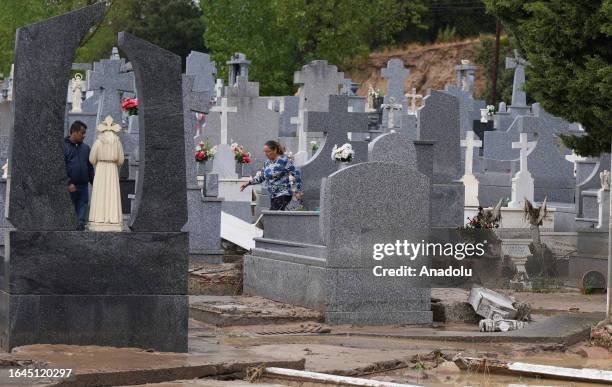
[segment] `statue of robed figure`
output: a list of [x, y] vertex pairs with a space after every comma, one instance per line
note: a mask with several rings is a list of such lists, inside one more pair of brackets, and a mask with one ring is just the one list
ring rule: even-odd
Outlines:
[[123, 231], [123, 222], [119, 176], [119, 169], [124, 161], [124, 151], [118, 134], [121, 129], [120, 125], [113, 123], [112, 117], [108, 116], [97, 126], [98, 134], [90, 153], [90, 163], [95, 166], [95, 174], [92, 192], [88, 228], [92, 231]]

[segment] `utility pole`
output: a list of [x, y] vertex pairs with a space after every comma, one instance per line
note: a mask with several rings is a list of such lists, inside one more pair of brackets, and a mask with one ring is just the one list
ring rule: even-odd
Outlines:
[[496, 19], [496, 32], [495, 39], [494, 58], [494, 62], [492, 80], [492, 89], [491, 104], [495, 106], [497, 103], [497, 88], [498, 70], [499, 64], [500, 46], [500, 42], [501, 24], [499, 20], [500, 19]]

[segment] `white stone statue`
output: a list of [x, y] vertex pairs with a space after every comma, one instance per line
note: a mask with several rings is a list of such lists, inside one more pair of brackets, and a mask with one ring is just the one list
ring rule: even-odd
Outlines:
[[600, 171], [600, 176], [601, 186], [603, 190], [608, 191], [610, 190], [610, 171], [606, 170], [605, 170], [601, 172]]
[[374, 99], [375, 91], [371, 83], [368, 83], [367, 103], [367, 111], [374, 111]]
[[82, 76], [80, 73], [76, 73], [72, 82], [72, 89], [71, 87], [72, 95], [72, 107], [71, 112], [77, 113], [82, 112], [82, 106], [81, 108], [83, 85]]
[[90, 153], [90, 161], [95, 167], [95, 175], [93, 184], [88, 227], [90, 231], [123, 231], [123, 222], [118, 168], [124, 163], [124, 152], [118, 134], [121, 129], [120, 125], [113, 123], [112, 117], [107, 116], [103, 122], [97, 126], [98, 134]]

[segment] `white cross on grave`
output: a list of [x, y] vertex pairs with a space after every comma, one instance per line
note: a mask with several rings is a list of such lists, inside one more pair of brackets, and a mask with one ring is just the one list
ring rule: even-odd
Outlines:
[[466, 134], [466, 139], [460, 141], [461, 147], [466, 147], [465, 164], [465, 170], [464, 175], [473, 175], [473, 148], [482, 148], [482, 140], [475, 140], [475, 133], [472, 131], [468, 131]]
[[232, 107], [228, 106], [227, 102], [227, 98], [221, 98], [221, 106], [215, 106], [210, 109], [213, 112], [219, 112], [221, 116], [220, 117], [220, 122], [221, 126], [220, 131], [220, 144], [227, 144], [228, 130], [228, 113], [237, 113], [237, 107]]
[[305, 109], [299, 109], [297, 117], [290, 117], [290, 124], [297, 124], [298, 144], [298, 152], [294, 156], [294, 162], [297, 167], [301, 166], [305, 164], [308, 160], [307, 140], [307, 136], [306, 132], [304, 128], [304, 116], [308, 110]]
[[512, 149], [520, 149], [520, 169], [512, 179], [512, 198], [507, 207], [516, 208], [522, 208], [524, 205], [524, 200], [526, 199], [533, 203], [534, 199], [534, 180], [529, 171], [528, 172], [527, 159], [529, 153], [531, 153], [537, 144], [537, 141], [533, 142], [528, 142], [527, 133], [520, 133], [520, 138], [519, 142], [512, 142]]
[[424, 95], [418, 94], [416, 92], [416, 88], [412, 88], [410, 93], [408, 93], [405, 95], [409, 100], [410, 98], [410, 108], [408, 112], [408, 114], [412, 115], [416, 115], [416, 103], [417, 99], [422, 99]]
[[479, 182], [473, 174], [473, 149], [482, 147], [482, 140], [475, 140], [475, 133], [469, 130], [466, 134], [466, 139], [460, 141], [461, 147], [466, 147], [465, 166], [465, 173], [461, 180], [463, 182], [465, 191], [464, 205], [468, 207], [475, 207], [479, 206], [478, 192], [479, 190]]
[[530, 152], [536, 147], [537, 142], [527, 142], [527, 133], [520, 133], [519, 142], [512, 142], [512, 149], [520, 149], [520, 168], [519, 173], [524, 172], [528, 172], [527, 161], [527, 157]]

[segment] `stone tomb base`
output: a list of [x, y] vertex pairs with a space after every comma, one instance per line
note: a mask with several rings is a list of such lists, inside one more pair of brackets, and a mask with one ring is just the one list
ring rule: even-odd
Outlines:
[[36, 343], [150, 348], [159, 351], [187, 352], [188, 299], [187, 294], [188, 254], [188, 234], [177, 232], [111, 232], [103, 233], [68, 231], [48, 232], [9, 231], [7, 236], [0, 296], [0, 347], [7, 352], [14, 347]]

